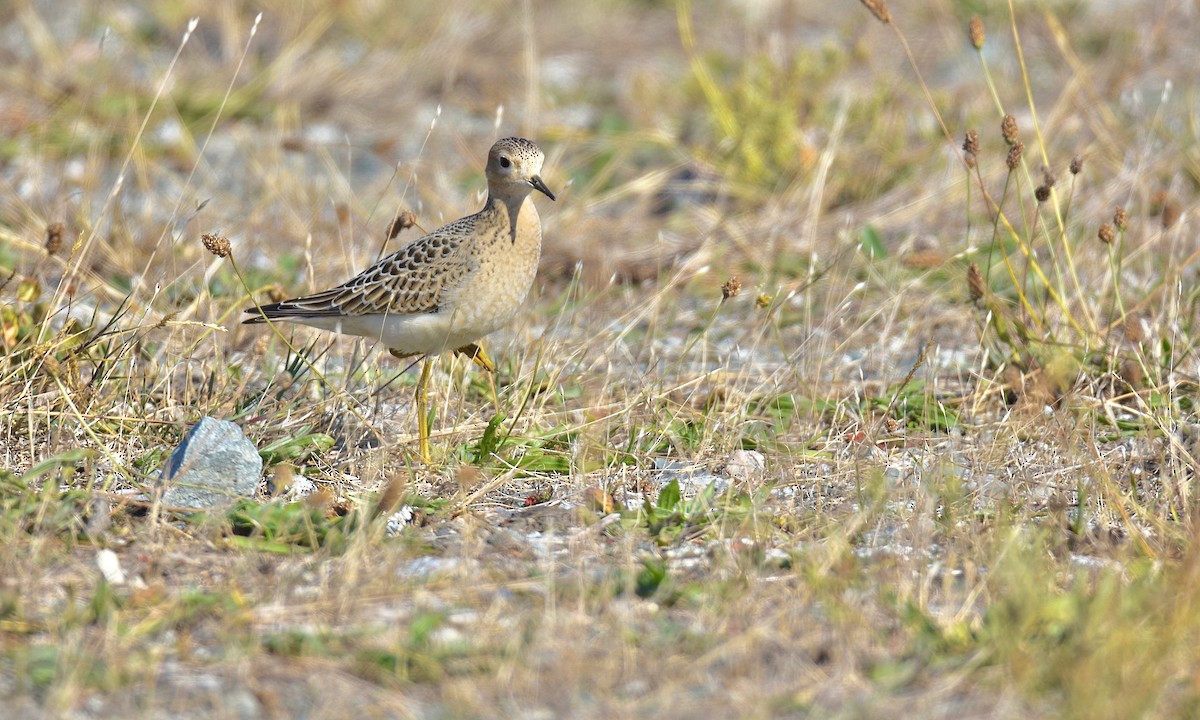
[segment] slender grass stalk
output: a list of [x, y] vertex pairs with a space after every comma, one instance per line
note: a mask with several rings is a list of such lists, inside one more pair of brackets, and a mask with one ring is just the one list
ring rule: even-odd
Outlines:
[[[1038, 116], [1036, 104], [1034, 100], [1032, 87], [1017, 24], [1017, 18], [1013, 0], [1008, 0], [1009, 17], [1015, 50], [1022, 76], [1022, 84], [1025, 92], [1039, 151], [1044, 165], [1049, 166], [1050, 161]], [[1096, 332], [1095, 320], [1087, 309], [1087, 303], [1083, 301], [1085, 296], [1076, 266], [1070, 242], [1068, 240], [1064, 218], [1057, 201], [1057, 195], [1052, 193], [1053, 205], [1058, 226], [1058, 236], [1065, 260], [1067, 273], [1073, 284], [1076, 297], [1079, 301], [1076, 306], [1083, 315], [1091, 334]], [[1072, 324], [1078, 326], [1071, 314]]]
[[227, 254], [231, 266], [242, 287], [252, 299], [255, 308], [264, 317], [265, 322], [278, 339], [282, 341], [287, 348], [301, 360], [304, 364], [323, 385], [334, 393], [334, 397], [345, 400], [345, 407], [353, 415], [367, 428], [378, 435], [382, 434], [356, 407], [353, 397], [334, 386], [305, 354], [300, 352], [288, 339], [282, 332], [277, 324], [267, 317], [260, 304], [255, 297], [236, 262], [233, 251], [229, 250]]
[[92, 222], [90, 232], [80, 237], [71, 248], [70, 257], [73, 261], [56, 288], [50, 305], [58, 307], [67, 289], [78, 276], [101, 227], [103, 219], [110, 213], [114, 203], [123, 188], [128, 169], [137, 151], [150, 120], [165, 90], [183, 51], [199, 23], [199, 18], [194, 18], [189, 21], [186, 29], [146, 111], [122, 162], [115, 181], [96, 219]]

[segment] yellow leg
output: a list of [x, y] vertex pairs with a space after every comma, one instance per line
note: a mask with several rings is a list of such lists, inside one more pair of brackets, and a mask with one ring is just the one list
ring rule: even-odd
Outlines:
[[457, 349], [454, 352], [459, 355], [467, 357], [474, 361], [478, 366], [488, 372], [488, 380], [494, 407], [497, 413], [499, 412], [499, 405], [494, 376], [495, 376], [495, 364], [479, 345], [473, 343]]
[[459, 355], [467, 357], [474, 361], [480, 367], [490, 373], [495, 373], [495, 366], [493, 362], [479, 345], [473, 343], [456, 349], [454, 352]]
[[415, 400], [419, 438], [419, 450], [422, 461], [427, 465], [431, 465], [431, 458], [429, 442], [428, 409], [428, 397], [427, 388], [432, 362], [431, 357], [427, 356], [422, 360], [422, 367], [416, 390]]
[[[417, 385], [414, 403], [416, 407], [420, 458], [427, 465], [432, 465], [429, 438], [428, 407], [428, 385], [433, 358], [428, 355], [421, 359], [422, 367]], [[494, 380], [495, 365], [480, 346], [473, 343], [454, 350], [456, 354], [466, 356], [489, 373], [489, 381], [493, 402], [498, 412], [499, 405]], [[393, 349], [388, 350], [394, 356], [401, 359], [413, 356], [411, 354], [405, 354]]]

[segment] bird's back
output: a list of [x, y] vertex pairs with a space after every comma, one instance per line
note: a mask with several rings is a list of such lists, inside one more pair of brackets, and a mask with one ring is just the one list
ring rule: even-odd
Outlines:
[[555, 200], [539, 175], [544, 155], [531, 141], [508, 137], [493, 144], [485, 170], [490, 194], [482, 210], [449, 224], [406, 245], [343, 284], [318, 293], [246, 310], [253, 315], [245, 323], [285, 320], [375, 339], [402, 353], [434, 353], [467, 345], [507, 323], [515, 314], [530, 289], [540, 257], [541, 239], [540, 219], [530, 194], [534, 189]]
[[481, 213], [476, 213], [449, 224], [415, 240], [377, 262], [341, 285], [310, 295], [262, 306], [262, 313], [246, 322], [262, 322], [263, 318], [297, 320], [307, 317], [322, 317], [348, 315], [395, 314], [404, 315], [435, 312], [441, 307], [445, 291], [461, 284], [476, 266], [469, 247]]

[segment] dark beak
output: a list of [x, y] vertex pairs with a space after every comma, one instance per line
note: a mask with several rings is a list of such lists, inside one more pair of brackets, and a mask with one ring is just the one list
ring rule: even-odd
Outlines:
[[535, 175], [527, 182], [535, 189], [543, 193], [553, 201], [557, 200], [555, 196], [545, 184], [539, 175]]

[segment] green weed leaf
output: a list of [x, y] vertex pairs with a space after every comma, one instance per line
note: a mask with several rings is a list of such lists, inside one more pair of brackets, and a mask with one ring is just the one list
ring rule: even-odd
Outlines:
[[888, 253], [883, 241], [877, 229], [870, 225], [863, 227], [860, 233], [860, 246], [869, 259], [880, 259], [886, 257]]
[[264, 465], [271, 466], [286, 462], [298, 464], [313, 456], [321, 454], [332, 448], [335, 443], [334, 438], [324, 433], [309, 433], [280, 439], [259, 450], [259, 454], [263, 459]]
[[498, 451], [502, 443], [502, 439], [499, 430], [506, 417], [504, 414], [496, 414], [490, 419], [478, 444], [472, 450], [472, 464], [480, 465]]
[[679, 504], [681, 500], [681, 493], [679, 484], [677, 479], [672, 479], [660, 492], [657, 503], [657, 509], [664, 511], [670, 511], [675, 509]]

